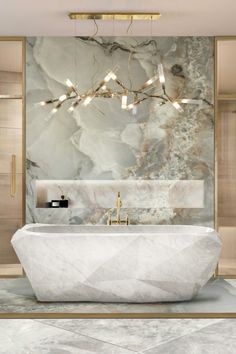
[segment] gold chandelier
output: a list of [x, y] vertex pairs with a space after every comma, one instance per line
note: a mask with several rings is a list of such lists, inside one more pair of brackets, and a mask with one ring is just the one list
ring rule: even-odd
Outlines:
[[[50, 99], [39, 103], [41, 106], [54, 105], [50, 115], [55, 114], [60, 108], [66, 104], [69, 104], [68, 112], [73, 112], [75, 108], [80, 105], [87, 106], [94, 100], [97, 98], [112, 99], [120, 99], [121, 109], [129, 111], [136, 115], [138, 105], [147, 100], [148, 99], [158, 99], [159, 105], [163, 105], [169, 103], [180, 112], [184, 112], [181, 104], [200, 104], [204, 101], [200, 99], [185, 98], [177, 99], [170, 96], [166, 91], [164, 70], [162, 64], [158, 64], [156, 74], [145, 82], [139, 89], [133, 89], [129, 88], [119, 80], [116, 73], [117, 69], [113, 70], [107, 72], [103, 80], [97, 85], [95, 89], [91, 89], [83, 93], [79, 90], [78, 85], [73, 84], [70, 79], [66, 80], [67, 89], [66, 93], [57, 98]], [[150, 93], [150, 89], [154, 89], [154, 85], [158, 80], [161, 85], [161, 94]], [[111, 88], [110, 83], [112, 80], [115, 84], [115, 88]]]
[[[117, 67], [107, 72], [103, 80], [99, 82], [94, 90], [92, 88], [85, 92], [81, 92], [77, 84], [73, 84], [71, 80], [67, 78], [66, 83], [67, 91], [59, 97], [40, 102], [40, 106], [53, 105], [53, 108], [50, 115], [51, 116], [57, 112], [64, 105], [69, 105], [68, 110], [69, 112], [73, 112], [79, 105], [88, 106], [91, 102], [97, 98], [112, 99], [118, 99], [121, 105], [121, 109], [129, 111], [136, 115], [138, 105], [149, 99], [157, 99], [160, 106], [168, 103], [172, 104], [174, 108], [183, 113], [183, 110], [181, 104], [199, 104], [204, 101], [200, 99], [185, 98], [179, 99], [171, 97], [167, 92], [165, 84], [165, 77], [162, 63], [157, 65], [157, 69], [155, 75], [146, 81], [142, 86], [137, 89], [128, 88], [117, 76]], [[147, 13], [112, 13], [114, 12], [98, 13], [94, 12], [90, 13], [76, 12], [68, 15], [71, 20], [88, 20], [93, 19], [95, 24], [96, 24], [97, 30], [94, 36], [97, 34], [98, 28], [96, 20], [130, 20], [128, 31], [134, 19], [135, 20], [158, 20], [161, 15], [159, 12]], [[156, 94], [154, 90], [157, 81], [159, 81], [161, 88], [161, 94]], [[109, 84], [113, 81], [113, 85]]]

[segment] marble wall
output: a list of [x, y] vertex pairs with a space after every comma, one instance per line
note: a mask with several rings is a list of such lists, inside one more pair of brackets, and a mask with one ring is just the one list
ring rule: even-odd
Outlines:
[[[183, 188], [184, 195], [178, 194], [179, 201], [174, 204], [149, 205], [144, 208], [140, 203], [129, 206], [129, 213], [132, 223], [161, 224], [197, 224], [212, 226], [214, 217], [214, 121], [213, 96], [214, 88], [213, 39], [206, 37], [156, 37], [152, 38], [138, 37], [99, 37], [95, 38], [51, 37], [38, 37], [27, 39], [27, 69], [26, 73], [27, 111], [26, 136], [27, 168], [27, 222], [68, 223], [104, 223], [108, 214], [107, 205], [79, 205], [82, 195], [75, 189], [74, 196], [72, 190], [73, 208], [65, 209], [51, 209], [37, 208], [36, 181], [41, 180], [64, 180], [97, 181], [96, 186], [101, 180], [101, 189], [111, 181], [128, 181], [142, 181], [143, 185], [152, 181], [185, 181], [201, 181], [204, 186], [203, 203], [198, 204], [194, 198], [199, 198], [197, 190], [193, 194], [193, 203], [183, 205], [182, 201], [187, 190]], [[156, 99], [148, 100], [138, 107], [137, 115], [121, 110], [119, 101], [108, 99], [94, 99], [88, 107], [80, 106], [71, 114], [67, 112], [68, 107], [63, 107], [50, 119], [51, 106], [41, 107], [37, 103], [43, 100], [62, 95], [66, 90], [65, 82], [67, 78], [78, 84], [78, 90], [85, 91], [103, 79], [107, 70], [119, 65], [118, 76], [126, 85], [138, 88], [155, 73], [159, 62], [163, 63], [166, 79], [166, 86], [172, 97], [193, 98], [202, 99], [203, 103], [199, 105], [184, 105], [184, 112], [180, 113], [170, 104], [159, 106]], [[160, 93], [160, 85], [156, 82], [153, 92]], [[76, 198], [78, 198], [78, 207], [76, 207]]]

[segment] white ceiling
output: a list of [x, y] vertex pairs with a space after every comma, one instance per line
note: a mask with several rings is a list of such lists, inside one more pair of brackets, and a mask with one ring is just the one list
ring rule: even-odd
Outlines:
[[[50, 36], [93, 35], [95, 28], [93, 21], [75, 21], [69, 20], [67, 16], [68, 12], [83, 11], [112, 11], [116, 12], [129, 11], [138, 11], [142, 12], [153, 11], [158, 11], [162, 13], [161, 19], [151, 25], [150, 22], [135, 22], [127, 35], [142, 35], [148, 36], [153, 35], [167, 36], [204, 35], [236, 35], [236, 23], [235, 19], [236, 7], [236, 0], [150, 0], [146, 1], [142, 0], [45, 0], [38, 1], [28, 0], [13, 0], [3, 1], [0, 2], [0, 36], [12, 36], [16, 35], [27, 36]], [[98, 35], [126, 35], [127, 23], [107, 21], [101, 23], [98, 21], [99, 28]]]

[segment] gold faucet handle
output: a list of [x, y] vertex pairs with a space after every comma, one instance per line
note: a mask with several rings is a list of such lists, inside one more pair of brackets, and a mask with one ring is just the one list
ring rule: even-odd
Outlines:
[[122, 201], [120, 196], [120, 192], [118, 192], [117, 195], [116, 207], [119, 208], [123, 207], [122, 206]]
[[111, 225], [112, 224], [111, 213], [112, 212], [109, 212], [107, 221], [107, 225]]

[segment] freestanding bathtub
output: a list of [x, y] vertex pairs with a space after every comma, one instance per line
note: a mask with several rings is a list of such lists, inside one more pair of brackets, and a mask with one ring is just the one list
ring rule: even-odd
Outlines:
[[19, 229], [14, 235], [11, 242], [19, 258], [38, 300], [43, 301], [85, 301], [108, 302], [161, 302], [191, 300], [213, 274], [218, 261], [221, 248], [221, 242], [217, 233], [211, 228], [192, 226], [153, 226], [148, 225], [128, 226], [106, 226], [54, 225], [32, 224]]

